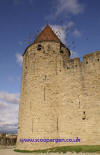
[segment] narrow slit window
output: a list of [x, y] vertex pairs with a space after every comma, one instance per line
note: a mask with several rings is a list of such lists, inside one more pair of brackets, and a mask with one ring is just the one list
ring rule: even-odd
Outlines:
[[86, 115], [85, 111], [83, 111], [83, 115], [82, 120], [85, 120], [86, 119]]

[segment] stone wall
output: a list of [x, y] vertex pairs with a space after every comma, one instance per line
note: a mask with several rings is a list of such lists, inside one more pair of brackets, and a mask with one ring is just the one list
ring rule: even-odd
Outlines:
[[[80, 58], [69, 59], [69, 51], [56, 42], [41, 42], [42, 47], [41, 50], [37, 50], [38, 44], [32, 44], [27, 50], [23, 57], [23, 62], [22, 81], [20, 101], [19, 117], [18, 130], [17, 149], [31, 150], [48, 148], [63, 145], [78, 145], [75, 143], [46, 143], [21, 143], [19, 138], [65, 138], [63, 139], [79, 137], [81, 141], [79, 145], [87, 144], [85, 145], [100, 145], [100, 92], [100, 52], [96, 52], [91, 54], [85, 55], [82, 62], [80, 62]], [[63, 52], [61, 51], [63, 48]]]

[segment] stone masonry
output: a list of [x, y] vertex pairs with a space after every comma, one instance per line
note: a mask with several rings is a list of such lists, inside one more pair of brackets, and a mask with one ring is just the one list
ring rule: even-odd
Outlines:
[[[100, 51], [99, 51], [85, 55], [81, 63], [80, 58], [76, 58], [70, 59], [70, 53], [69, 49], [65, 47], [52, 31], [48, 24], [35, 41], [25, 51], [23, 55], [23, 64], [22, 79], [20, 101], [19, 115], [18, 130], [18, 136], [17, 141], [16, 148], [22, 150], [37, 150], [49, 148], [57, 146], [72, 145], [100, 145]], [[80, 139], [80, 143], [52, 143], [54, 142], [46, 143], [38, 143], [28, 142], [24, 143], [20, 142], [20, 138], [34, 138], [45, 139], [65, 138], [63, 139], [72, 138], [77, 138], [78, 136]]]

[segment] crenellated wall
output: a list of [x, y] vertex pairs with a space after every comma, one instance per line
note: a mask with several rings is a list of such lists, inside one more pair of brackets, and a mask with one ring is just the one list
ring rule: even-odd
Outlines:
[[[98, 65], [100, 61], [100, 51], [96, 51], [96, 52], [91, 53], [84, 56], [83, 55], [83, 60], [81, 63], [80, 58], [77, 57], [77, 58], [70, 59], [66, 61], [66, 68], [68, 69], [72, 69], [77, 67], [81, 67], [85, 69], [91, 66]], [[95, 70], [95, 67], [94, 68]]]
[[[100, 92], [100, 51], [95, 52], [84, 56], [81, 63], [80, 58], [76, 58], [70, 59], [70, 55], [68, 49], [56, 42], [49, 41], [47, 42], [42, 42], [38, 44], [37, 43], [33, 44], [28, 48], [24, 54], [23, 59], [23, 65], [22, 82], [21, 89], [20, 106], [19, 113], [18, 136], [16, 149], [32, 150], [43, 149], [63, 145], [77, 145], [76, 143], [43, 143], [21, 143], [20, 138], [72, 138], [78, 137], [82, 140], [78, 145], [96, 145], [96, 144], [100, 145]], [[40, 48], [39, 44], [41, 45], [41, 50]]]

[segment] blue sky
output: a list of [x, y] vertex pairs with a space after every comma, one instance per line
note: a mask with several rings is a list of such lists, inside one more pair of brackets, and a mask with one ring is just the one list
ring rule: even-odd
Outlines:
[[74, 57], [80, 57], [82, 61], [83, 55], [100, 50], [100, 42], [99, 44], [100, 38], [100, 1], [98, 0], [67, 0], [16, 0], [0, 0], [0, 72], [1, 70], [0, 79], [0, 131], [16, 131], [17, 128], [18, 116], [19, 100], [21, 84], [22, 59], [22, 55], [26, 47], [35, 39], [37, 35], [44, 27], [48, 22], [51, 26], [54, 31], [66, 46], [70, 49], [72, 54], [71, 58]]

